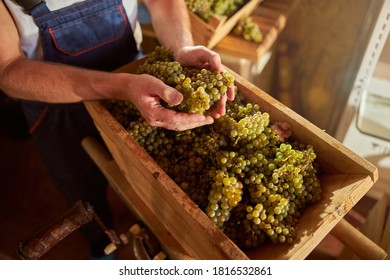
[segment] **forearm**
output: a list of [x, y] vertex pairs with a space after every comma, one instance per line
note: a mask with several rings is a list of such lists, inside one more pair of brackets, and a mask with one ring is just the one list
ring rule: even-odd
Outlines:
[[191, 46], [194, 44], [191, 32], [191, 27], [187, 8], [184, 0], [144, 0], [151, 14], [152, 22], [157, 38], [161, 44], [171, 49], [176, 53], [184, 46]]
[[2, 90], [9, 95], [20, 99], [33, 100], [54, 103], [62, 103], [77, 102], [85, 100], [102, 99], [107, 99], [116, 97], [120, 98], [122, 94], [120, 89], [125, 87], [126, 80], [119, 74], [109, 73], [89, 70], [63, 65], [30, 60], [20, 58], [7, 65], [3, 70], [0, 77], [0, 83]]

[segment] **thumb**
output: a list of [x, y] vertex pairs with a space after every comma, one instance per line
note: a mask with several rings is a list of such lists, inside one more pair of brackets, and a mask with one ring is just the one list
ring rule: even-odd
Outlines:
[[166, 86], [160, 93], [159, 95], [161, 99], [162, 99], [170, 105], [176, 105], [180, 104], [183, 100], [184, 97], [183, 97], [182, 93], [181, 93], [175, 89], [169, 86]]

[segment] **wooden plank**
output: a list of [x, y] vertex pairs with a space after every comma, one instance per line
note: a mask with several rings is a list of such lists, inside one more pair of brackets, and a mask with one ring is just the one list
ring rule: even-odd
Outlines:
[[208, 24], [202, 19], [193, 13], [191, 12], [188, 14], [190, 15], [191, 27], [191, 31], [194, 41], [195, 44], [199, 45], [203, 45], [208, 47], [212, 47], [210, 41], [213, 37], [216, 32], [218, 25], [216, 24], [218, 21], [223, 22], [227, 21], [225, 16], [224, 19], [222, 19], [218, 20], [216, 16], [211, 20], [213, 24], [212, 26]]
[[360, 259], [367, 260], [382, 260], [386, 258], [387, 254], [383, 249], [357, 229], [346, 221], [347, 220], [343, 219], [332, 229], [331, 233], [350, 248]]
[[[283, 12], [263, 7], [261, 4], [251, 15], [253, 21], [258, 24], [263, 35], [263, 39], [260, 43], [250, 42], [243, 39], [232, 31], [217, 44], [214, 48], [215, 51], [219, 53], [235, 57], [244, 58], [256, 63], [261, 59], [264, 54], [272, 48], [280, 33], [285, 27], [287, 18]], [[238, 49], [237, 46], [241, 46]], [[259, 11], [266, 10], [263, 12]]]
[[386, 259], [389, 260], [390, 258], [390, 212], [388, 211], [387, 215], [387, 219], [385, 225], [385, 230], [384, 228], [382, 239], [380, 243], [381, 247], [384, 248], [387, 253], [387, 255]]
[[[376, 244], [386, 252], [388, 258], [388, 252], [386, 249], [386, 241], [384, 241], [389, 239], [389, 237], [385, 235], [385, 221], [388, 214], [388, 197], [382, 194], [375, 203], [373, 207], [368, 207], [370, 208], [365, 215], [365, 219], [361, 224], [357, 226], [362, 234], [372, 241], [375, 245]], [[367, 251], [363, 246], [359, 250], [366, 250], [363, 254], [363, 256], [358, 254], [355, 250], [351, 250], [351, 245], [350, 247], [346, 247], [340, 255], [338, 259], [361, 259]], [[353, 244], [352, 248], [358, 249], [359, 244]], [[366, 194], [365, 198], [368, 198]], [[350, 240], [346, 241], [350, 243]]]
[[387, 196], [383, 195], [382, 196], [375, 205], [369, 213], [365, 222], [360, 231], [377, 244], [381, 244], [380, 243], [383, 237], [382, 236], [387, 212], [388, 202]]
[[252, 14], [256, 16], [258, 16], [262, 18], [278, 19], [283, 12], [282, 12], [279, 10], [262, 5], [261, 5], [255, 10], [254, 10]]
[[270, 8], [274, 10], [278, 10], [280, 11], [287, 12], [292, 10], [296, 4], [296, 2], [300, 2], [296, 0], [264, 0], [261, 5], [264, 7], [266, 7]]

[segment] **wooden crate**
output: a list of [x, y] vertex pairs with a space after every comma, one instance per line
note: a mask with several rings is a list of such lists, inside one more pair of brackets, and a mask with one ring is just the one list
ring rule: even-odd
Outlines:
[[[242, 251], [234, 244], [174, 182], [161, 168], [131, 137], [99, 101], [89, 101], [85, 104], [110, 151], [126, 180], [120, 191], [129, 204], [133, 201], [137, 212], [164, 246], [166, 251], [171, 258], [190, 259], [304, 259], [321, 241], [354, 205], [362, 198], [378, 179], [378, 173], [376, 167], [344, 146], [334, 138], [235, 73], [231, 72], [235, 75], [237, 87], [248, 101], [259, 104], [262, 111], [270, 113], [271, 121], [280, 121], [289, 123], [295, 137], [301, 142], [313, 145], [321, 168], [322, 199], [304, 212], [297, 227], [296, 238], [293, 244], [265, 244], [253, 250]], [[140, 62], [134, 62], [118, 70], [121, 72], [133, 73]]]
[[246, 4], [239, 10], [235, 14], [230, 17], [225, 16], [215, 15], [209, 19], [207, 23], [197, 15], [191, 12], [189, 13], [192, 29], [192, 33], [194, 40], [195, 44], [203, 45], [209, 48], [212, 48], [228, 34], [235, 26], [241, 17], [251, 14], [254, 9], [259, 5], [262, 0], [251, 0]]
[[280, 33], [284, 28], [286, 24], [287, 18], [288, 7], [283, 6], [281, 7], [268, 6], [268, 2], [272, 2], [272, 0], [265, 1], [251, 13], [250, 16], [254, 22], [258, 24], [263, 36], [263, 40], [259, 43], [246, 41], [241, 36], [237, 35], [232, 31], [219, 42], [214, 48], [215, 51], [222, 54], [226, 54], [235, 57], [244, 58], [256, 63], [261, 59], [264, 54], [272, 48]]

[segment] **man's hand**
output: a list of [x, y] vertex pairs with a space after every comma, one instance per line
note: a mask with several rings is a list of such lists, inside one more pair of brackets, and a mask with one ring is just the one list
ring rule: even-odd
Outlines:
[[135, 105], [145, 119], [150, 125], [178, 131], [190, 129], [201, 126], [210, 124], [214, 121], [212, 117], [199, 114], [177, 112], [173, 110], [170, 110], [162, 106], [161, 101], [165, 101], [168, 105], [179, 105], [183, 100], [183, 96], [180, 92], [165, 84], [161, 80], [149, 75], [144, 74], [136, 76], [138, 77], [131, 82], [131, 92], [134, 93], [130, 98], [131, 102]]

